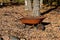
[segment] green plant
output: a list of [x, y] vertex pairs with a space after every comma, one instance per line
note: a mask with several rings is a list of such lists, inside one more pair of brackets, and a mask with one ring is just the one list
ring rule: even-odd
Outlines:
[[17, 0], [18, 3], [24, 3], [24, 0]]

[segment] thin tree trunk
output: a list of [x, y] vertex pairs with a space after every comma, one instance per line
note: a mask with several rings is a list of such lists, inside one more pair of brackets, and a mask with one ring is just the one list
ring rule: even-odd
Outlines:
[[32, 9], [31, 4], [31, 0], [25, 0], [25, 10], [27, 10], [31, 11]]
[[27, 10], [32, 11], [32, 9], [31, 0], [27, 0], [28, 4], [27, 2], [28, 8], [29, 9]]
[[43, 2], [43, 0], [40, 0], [40, 8], [42, 8]]
[[48, 0], [49, 7], [52, 3], [52, 0]]
[[38, 0], [33, 0], [33, 12], [32, 16], [37, 17], [35, 16], [40, 16], [40, 1]]
[[28, 10], [28, 5], [27, 2], [28, 4], [27, 0], [25, 0], [25, 10]]

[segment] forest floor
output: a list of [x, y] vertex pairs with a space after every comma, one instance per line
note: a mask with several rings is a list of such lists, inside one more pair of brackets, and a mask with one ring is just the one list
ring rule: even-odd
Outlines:
[[[52, 10], [50, 10], [47, 12], [43, 11], [44, 10], [46, 10], [51, 7], [48, 7], [42, 10], [42, 9], [40, 10], [44, 17], [45, 16], [46, 17], [43, 21], [45, 24], [45, 30], [43, 31], [39, 29], [36, 29], [35, 27], [31, 29], [29, 27], [25, 28], [22, 27], [22, 22], [18, 19], [22, 18], [21, 14], [25, 16], [28, 14], [28, 15], [32, 13], [31, 12], [27, 12], [24, 10], [24, 6], [20, 5], [21, 6], [14, 6], [8, 7], [10, 6], [6, 7], [0, 8], [0, 35], [2, 35], [15, 36], [21, 38], [26, 38], [28, 40], [60, 40], [60, 6]], [[44, 12], [46, 13], [44, 14], [43, 14]], [[48, 23], [48, 24], [47, 25], [47, 23]]]

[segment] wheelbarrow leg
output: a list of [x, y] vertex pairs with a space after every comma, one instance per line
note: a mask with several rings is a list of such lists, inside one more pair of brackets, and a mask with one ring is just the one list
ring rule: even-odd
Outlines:
[[23, 24], [22, 27], [25, 28], [26, 28], [26, 24]]
[[24, 24], [24, 28], [28, 28], [29, 26], [30, 25]]
[[34, 27], [34, 24], [31, 26]]
[[37, 25], [38, 30], [39, 29], [42, 29], [44, 31], [45, 30], [45, 26], [44, 25], [40, 23], [40, 24]]

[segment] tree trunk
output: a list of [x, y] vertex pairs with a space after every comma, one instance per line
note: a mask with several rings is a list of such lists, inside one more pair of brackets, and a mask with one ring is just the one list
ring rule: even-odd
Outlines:
[[40, 16], [40, 1], [38, 0], [33, 0], [33, 12], [32, 16], [37, 17], [35, 16]]
[[32, 9], [31, 4], [31, 0], [25, 0], [25, 10], [27, 10], [31, 11]]
[[25, 0], [25, 10], [28, 10], [27, 0]]
[[43, 0], [40, 0], [40, 8], [42, 8], [43, 2]]
[[28, 2], [28, 10], [31, 11], [32, 11], [32, 9], [31, 0], [27, 0]]
[[49, 7], [52, 3], [52, 0], [48, 0]]

